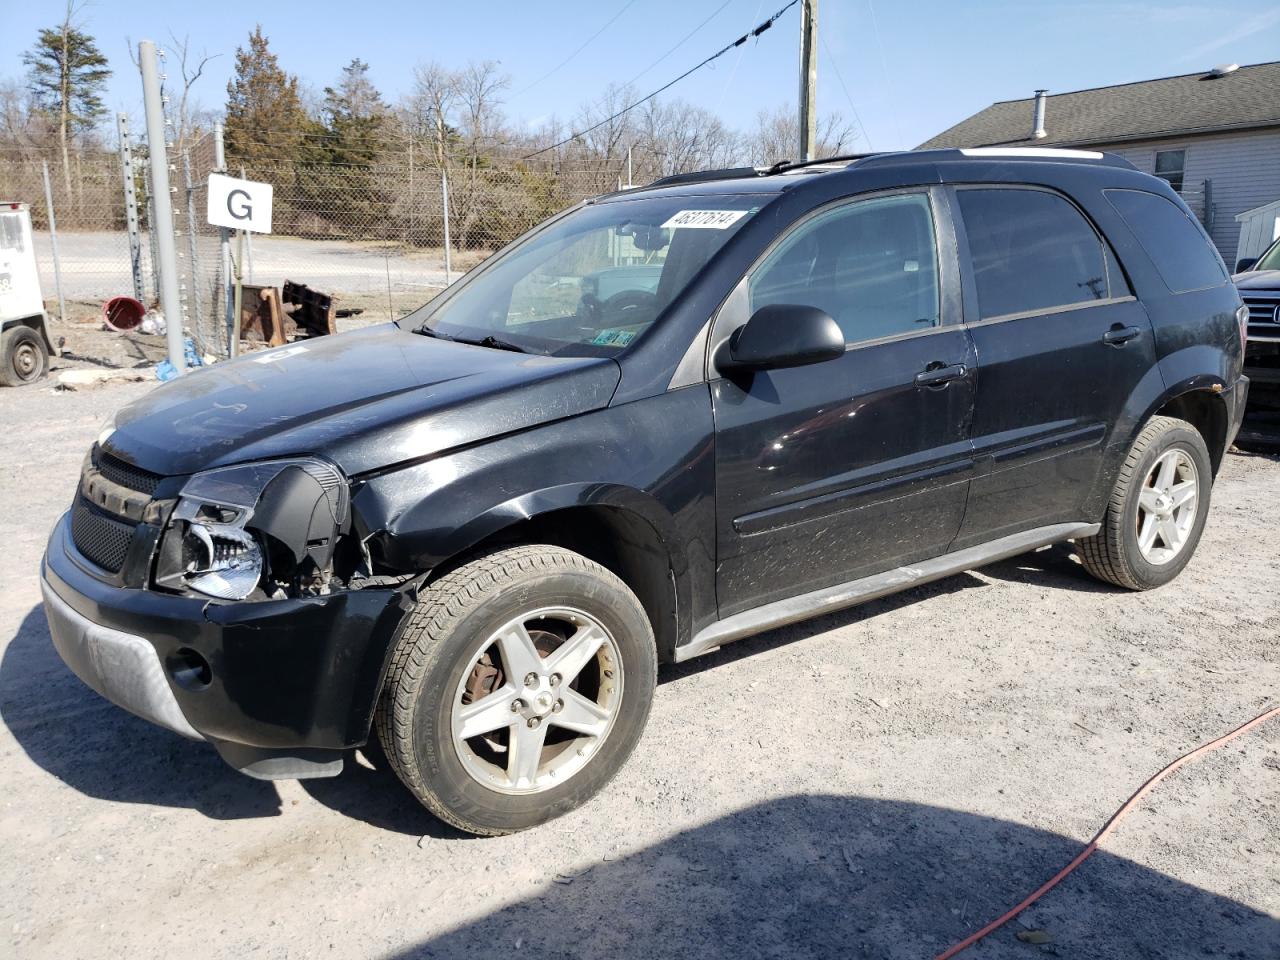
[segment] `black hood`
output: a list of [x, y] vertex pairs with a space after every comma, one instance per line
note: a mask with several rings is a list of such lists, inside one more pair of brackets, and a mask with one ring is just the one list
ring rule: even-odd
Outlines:
[[1259, 271], [1248, 271], [1235, 275], [1232, 279], [1239, 290], [1244, 291], [1255, 289], [1274, 291], [1280, 291], [1280, 270], [1263, 270]]
[[239, 462], [307, 453], [328, 456], [350, 476], [606, 406], [620, 380], [620, 367], [608, 358], [552, 358], [450, 342], [406, 331], [391, 323], [340, 335], [319, 338], [203, 368], [161, 386], [118, 412], [115, 431], [103, 442], [109, 453], [156, 473], [172, 476]]

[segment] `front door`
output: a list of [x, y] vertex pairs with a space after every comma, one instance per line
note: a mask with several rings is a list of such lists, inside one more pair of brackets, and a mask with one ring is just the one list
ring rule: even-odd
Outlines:
[[[840, 203], [807, 218], [786, 235], [744, 281], [725, 309], [735, 311], [730, 328], [766, 304], [802, 304], [827, 310], [844, 331], [848, 348], [841, 358], [803, 367], [718, 377], [711, 383], [716, 431], [717, 593], [721, 617], [945, 552], [962, 521], [972, 460], [968, 434], [973, 402], [973, 353], [958, 316], [958, 277], [950, 244], [940, 256], [938, 220], [950, 225], [929, 189]], [[727, 331], [718, 321], [717, 338]]]
[[977, 464], [958, 548], [1038, 526], [1085, 520], [1084, 500], [1094, 488], [1113, 427], [1140, 380], [1156, 370], [1152, 330], [1143, 306], [1133, 297], [1113, 253], [1081, 210], [1061, 194], [1040, 188], [982, 186], [954, 190], [968, 248], [961, 253], [977, 315], [969, 327], [980, 362], [976, 388], [973, 436]]

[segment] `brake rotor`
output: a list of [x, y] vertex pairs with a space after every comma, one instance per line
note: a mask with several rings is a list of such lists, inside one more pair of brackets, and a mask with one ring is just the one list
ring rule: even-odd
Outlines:
[[[495, 663], [491, 653], [487, 650], [474, 665], [467, 680], [462, 698], [463, 704], [471, 704], [496, 691], [506, 682], [506, 676], [501, 667]], [[565, 638], [549, 630], [529, 629], [529, 635], [539, 655], [545, 658], [564, 642]], [[502, 730], [484, 738], [491, 748], [500, 753], [506, 750], [507, 731]]]

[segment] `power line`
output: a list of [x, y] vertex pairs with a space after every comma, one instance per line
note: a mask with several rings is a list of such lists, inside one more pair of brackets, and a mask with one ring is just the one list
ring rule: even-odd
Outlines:
[[634, 4], [637, 0], [628, 0], [620, 10], [601, 27], [563, 60], [550, 70], [511, 96], [519, 96], [531, 89], [557, 72], [571, 61], [596, 39], [616, 21]]
[[662, 55], [639, 73], [632, 77], [623, 87], [628, 87], [640, 78], [649, 72], [665, 60], [729, 5], [733, 0], [725, 0], [715, 10]]
[[837, 59], [832, 54], [825, 40], [825, 36], [820, 33], [819, 38], [823, 49], [826, 53], [848, 102], [863, 138], [867, 141], [868, 149], [874, 150], [869, 135], [846, 85], [840, 70]]
[[726, 45], [718, 51], [651, 93], [598, 122], [552, 145], [527, 155], [524, 159], [531, 159], [571, 142], [609, 123], [655, 97], [703, 67], [769, 29], [786, 11], [801, 1], [791, 0], [787, 4], [752, 30]]

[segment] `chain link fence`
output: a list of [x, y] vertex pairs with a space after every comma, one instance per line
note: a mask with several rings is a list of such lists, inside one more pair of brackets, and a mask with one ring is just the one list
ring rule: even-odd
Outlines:
[[[344, 324], [375, 322], [405, 315], [504, 244], [566, 206], [622, 186], [626, 159], [562, 161], [488, 157], [432, 163], [430, 144], [408, 141], [367, 164], [320, 163], [285, 157], [258, 160], [242, 166], [232, 158], [227, 173], [273, 184], [273, 234], [246, 234], [239, 262], [243, 283], [279, 287], [288, 280], [332, 296]], [[112, 296], [133, 296], [155, 307], [158, 288], [151, 223], [151, 192], [144, 144], [130, 143], [132, 159], [127, 175], [120, 150], [75, 151], [65, 168], [59, 154], [0, 147], [0, 199], [30, 203], [43, 291], [50, 303], [56, 295], [53, 250], [43, 176], [48, 163], [63, 297], [71, 320], [91, 320]], [[221, 230], [206, 223], [208, 176], [216, 170], [217, 151], [213, 132], [180, 145], [167, 144], [184, 328], [202, 353], [225, 358], [229, 347], [228, 287], [239, 245], [233, 235], [224, 252]], [[132, 177], [137, 215], [137, 234], [131, 243], [125, 177]]]
[[[62, 292], [70, 315], [100, 310], [103, 300], [116, 295], [134, 295], [133, 260], [126, 225], [123, 171], [119, 154], [105, 151], [78, 151], [71, 154], [65, 167], [60, 153], [0, 148], [0, 201], [26, 203], [30, 206], [42, 291], [49, 302], [56, 296], [50, 212], [43, 175], [47, 166], [53, 210], [56, 221]], [[143, 296], [155, 297], [150, 252], [144, 235], [141, 268], [151, 287]], [[139, 193], [145, 196], [145, 188], [139, 185]]]

